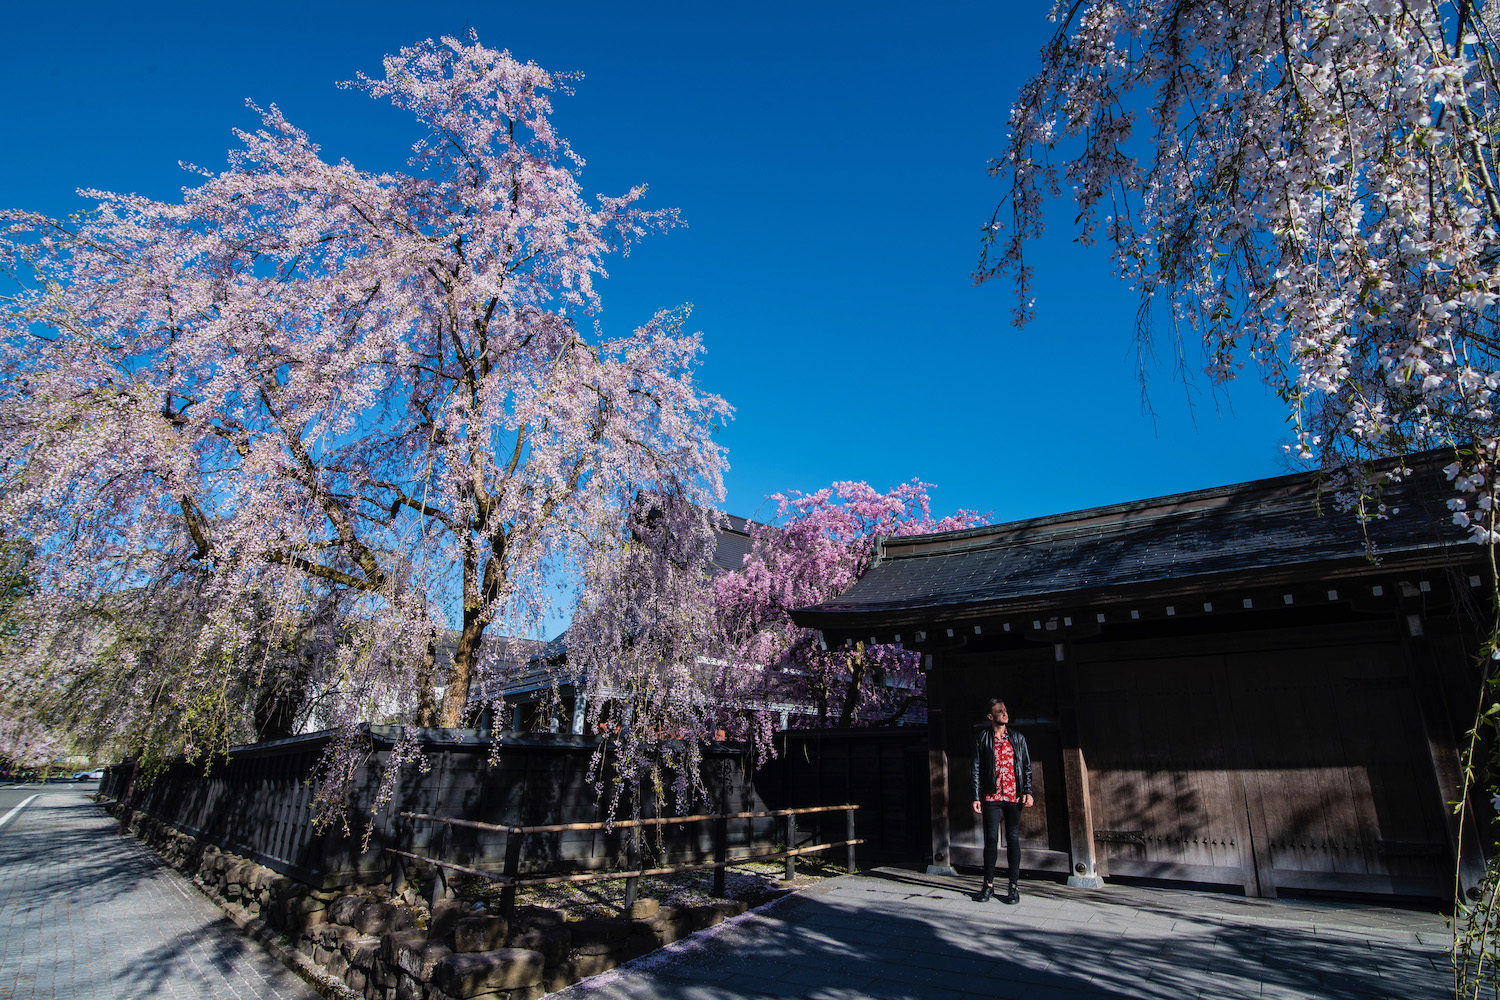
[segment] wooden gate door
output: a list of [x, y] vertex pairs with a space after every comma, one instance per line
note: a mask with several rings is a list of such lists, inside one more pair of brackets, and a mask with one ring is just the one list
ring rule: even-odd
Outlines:
[[1444, 898], [1451, 877], [1438, 793], [1421, 732], [1409, 671], [1399, 645], [1388, 640], [1222, 657], [1232, 691], [1237, 736], [1261, 883], [1267, 895], [1281, 889], [1342, 891]]
[[1220, 636], [1210, 652], [1200, 638], [1192, 655], [1162, 655], [1164, 644], [1118, 644], [1079, 651], [1079, 710], [1101, 868], [1107, 874], [1238, 885], [1248, 894], [1273, 896], [1286, 889], [1444, 897], [1448, 879], [1446, 838], [1404, 655], [1393, 630], [1377, 624], [1318, 634], [1315, 646], [1307, 633]]
[[1232, 742], [1225, 739], [1229, 697], [1214, 657], [1098, 662], [1086, 653], [1079, 656], [1079, 723], [1095, 820], [1095, 847], [1104, 874], [1238, 886], [1250, 895], [1259, 893], [1243, 789]]

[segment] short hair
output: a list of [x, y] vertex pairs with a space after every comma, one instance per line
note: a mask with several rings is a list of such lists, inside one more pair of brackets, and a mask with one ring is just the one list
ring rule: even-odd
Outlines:
[[988, 700], [987, 707], [987, 714], [993, 710], [996, 705], [1006, 706], [1005, 699], [1000, 697], [992, 697]]

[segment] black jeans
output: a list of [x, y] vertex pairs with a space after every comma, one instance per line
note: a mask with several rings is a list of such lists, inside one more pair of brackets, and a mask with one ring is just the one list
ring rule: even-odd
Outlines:
[[993, 884], [998, 852], [998, 836], [1000, 821], [1004, 818], [1007, 858], [1010, 882], [1015, 883], [1019, 881], [1020, 861], [1019, 824], [1021, 809], [1020, 803], [1012, 802], [985, 801], [981, 802], [984, 836], [984, 884], [989, 885]]

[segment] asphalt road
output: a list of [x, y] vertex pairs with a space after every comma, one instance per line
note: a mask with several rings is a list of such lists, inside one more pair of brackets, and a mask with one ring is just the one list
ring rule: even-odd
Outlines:
[[4, 815], [14, 806], [36, 794], [47, 796], [63, 796], [79, 799], [97, 792], [99, 781], [75, 782], [35, 782], [0, 786], [0, 816]]

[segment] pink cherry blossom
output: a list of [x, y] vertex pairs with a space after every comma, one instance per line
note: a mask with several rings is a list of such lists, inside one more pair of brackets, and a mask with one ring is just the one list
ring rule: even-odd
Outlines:
[[[0, 525], [35, 551], [26, 640], [0, 671], [7, 709], [67, 719], [100, 746], [130, 754], [210, 753], [246, 735], [247, 705], [278, 655], [319, 635], [330, 645], [297, 681], [312, 686], [308, 725], [343, 727], [350, 747], [357, 722], [471, 723], [469, 693], [487, 633], [535, 634], [565, 581], [583, 580], [582, 606], [598, 604], [591, 587], [636, 554], [624, 524], [641, 495], [681, 500], [700, 514], [677, 522], [686, 544], [710, 538], [711, 512], [722, 494], [723, 451], [711, 436], [731, 409], [695, 381], [703, 343], [685, 328], [687, 309], [662, 311], [625, 336], [605, 336], [598, 319], [606, 257], [677, 221], [675, 211], [641, 209], [645, 187], [589, 201], [578, 179], [583, 162], [550, 124], [555, 76], [470, 38], [422, 42], [385, 58], [383, 72], [345, 85], [408, 112], [425, 131], [404, 172], [372, 172], [329, 158], [273, 104], [215, 174], [195, 170], [179, 201], [88, 190], [94, 208], [64, 221], [22, 211], [0, 212], [0, 263], [16, 281], [0, 300]], [[457, 635], [450, 667], [437, 655], [446, 634]]]

